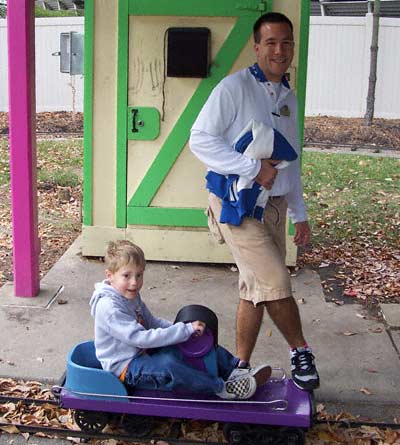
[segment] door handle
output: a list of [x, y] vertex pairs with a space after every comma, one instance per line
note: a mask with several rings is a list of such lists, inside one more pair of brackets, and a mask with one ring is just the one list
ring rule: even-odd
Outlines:
[[131, 129], [132, 133], [137, 133], [139, 131], [136, 126], [136, 118], [139, 110], [134, 108], [131, 110], [132, 116], [132, 127]]

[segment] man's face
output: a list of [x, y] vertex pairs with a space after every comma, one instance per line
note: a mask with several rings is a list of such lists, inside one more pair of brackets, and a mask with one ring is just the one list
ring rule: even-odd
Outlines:
[[292, 31], [287, 23], [264, 23], [260, 29], [260, 42], [254, 44], [254, 48], [256, 55], [257, 62], [267, 79], [274, 82], [280, 82], [283, 74], [286, 72], [292, 61], [294, 53], [294, 44]]

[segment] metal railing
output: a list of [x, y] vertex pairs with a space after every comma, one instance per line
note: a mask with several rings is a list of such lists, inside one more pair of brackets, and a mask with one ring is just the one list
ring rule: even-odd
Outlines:
[[[325, 0], [320, 0], [318, 1], [312, 1], [311, 6], [311, 15], [332, 16], [364, 16], [368, 13], [373, 13], [374, 9], [374, 0], [359, 0], [347, 1]], [[385, 17], [400, 17], [400, 0], [381, 0], [380, 16]]]
[[35, 0], [36, 6], [40, 6], [44, 9], [53, 10], [70, 10], [83, 9], [84, 5], [84, 0]]

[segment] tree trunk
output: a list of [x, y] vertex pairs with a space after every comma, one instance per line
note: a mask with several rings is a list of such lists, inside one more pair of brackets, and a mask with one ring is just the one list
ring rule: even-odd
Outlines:
[[365, 118], [364, 124], [367, 126], [371, 126], [374, 115], [375, 96], [375, 92], [377, 76], [377, 66], [378, 46], [379, 28], [380, 6], [380, 0], [374, 0], [373, 24], [371, 44], [370, 53], [371, 54], [370, 61], [370, 67], [369, 82], [367, 100]]

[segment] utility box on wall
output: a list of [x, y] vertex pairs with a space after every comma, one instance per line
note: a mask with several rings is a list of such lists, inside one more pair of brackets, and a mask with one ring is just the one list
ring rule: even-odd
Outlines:
[[[215, 242], [209, 233], [204, 211], [207, 204], [207, 192], [205, 188], [205, 167], [193, 156], [188, 147], [190, 128], [215, 85], [225, 76], [254, 63], [252, 28], [259, 15], [272, 10], [288, 14], [295, 26], [296, 54], [290, 71], [292, 88], [296, 89], [301, 103], [304, 99], [309, 9], [309, 0], [242, 1], [222, 0], [152, 0], [85, 0], [85, 109], [83, 254], [87, 256], [103, 256], [106, 243], [112, 239], [129, 239], [141, 245], [149, 260], [208, 262], [231, 262], [232, 258], [226, 247]], [[288, 264], [294, 264], [295, 253], [290, 227], [288, 233], [289, 247]]]
[[52, 55], [60, 57], [60, 72], [72, 75], [83, 75], [84, 55], [84, 35], [73, 31], [71, 32], [64, 32], [60, 34], [60, 51], [52, 54]]

